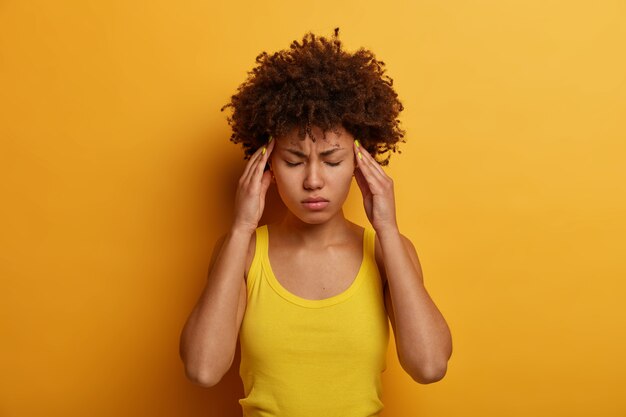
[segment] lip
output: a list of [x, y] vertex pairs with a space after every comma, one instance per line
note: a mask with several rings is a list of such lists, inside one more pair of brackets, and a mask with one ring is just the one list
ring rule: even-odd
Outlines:
[[322, 210], [328, 206], [329, 202], [329, 201], [323, 198], [319, 197], [311, 197], [313, 198], [308, 198], [304, 200], [302, 200], [302, 204], [307, 208], [311, 210]]
[[302, 203], [312, 203], [323, 202], [327, 202], [329, 201], [324, 198], [320, 197], [312, 197], [302, 200]]

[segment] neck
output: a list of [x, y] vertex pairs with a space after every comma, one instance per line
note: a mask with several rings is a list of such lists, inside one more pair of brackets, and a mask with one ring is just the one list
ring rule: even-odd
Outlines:
[[277, 225], [287, 239], [304, 246], [319, 247], [325, 247], [335, 244], [338, 240], [342, 240], [349, 231], [349, 223], [345, 218], [342, 209], [336, 215], [324, 223], [316, 224], [305, 223], [288, 211], [285, 216]]

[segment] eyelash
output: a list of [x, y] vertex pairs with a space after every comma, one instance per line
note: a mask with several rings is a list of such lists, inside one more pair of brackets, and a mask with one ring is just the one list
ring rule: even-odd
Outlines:
[[[294, 167], [299, 165], [302, 163], [292, 163], [288, 161], [285, 161], [288, 167]], [[340, 161], [335, 163], [327, 162], [326, 163], [326, 164], [332, 167], [336, 167], [337, 166], [342, 162]]]

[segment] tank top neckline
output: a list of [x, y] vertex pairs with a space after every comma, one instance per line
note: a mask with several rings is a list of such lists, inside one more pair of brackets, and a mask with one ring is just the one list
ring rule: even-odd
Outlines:
[[274, 273], [269, 260], [269, 234], [267, 225], [264, 225], [258, 229], [263, 240], [262, 245], [263, 250], [261, 254], [262, 264], [266, 272], [266, 276], [271, 287], [282, 297], [288, 301], [301, 306], [311, 308], [318, 308], [325, 307], [337, 304], [351, 297], [356, 290], [357, 290], [367, 274], [369, 241], [371, 232], [368, 228], [364, 228], [363, 234], [362, 251], [362, 260], [356, 276], [353, 280], [349, 287], [342, 292], [333, 296], [322, 299], [310, 299], [304, 298], [293, 293], [288, 290], [279, 282]]

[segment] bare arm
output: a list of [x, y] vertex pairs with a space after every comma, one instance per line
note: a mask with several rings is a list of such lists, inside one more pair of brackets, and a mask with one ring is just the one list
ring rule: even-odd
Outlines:
[[234, 231], [221, 238], [216, 245], [213, 258], [214, 264], [210, 271], [205, 287], [198, 301], [186, 322], [180, 337], [180, 356], [184, 363], [187, 377], [195, 383], [207, 387], [217, 384], [231, 366], [236, 349], [237, 337], [245, 309], [246, 293], [244, 274], [247, 250], [250, 242], [250, 234]]
[[377, 233], [384, 261], [382, 271], [387, 276], [387, 285], [385, 289], [385, 304], [393, 326], [399, 360], [404, 370], [418, 383], [433, 383], [443, 378], [447, 370], [447, 364], [452, 352], [451, 334], [447, 323], [424, 287], [422, 273], [416, 251], [412, 243], [400, 234], [396, 221], [394, 189], [392, 180], [370, 154], [356, 142], [353, 147], [358, 168], [355, 172], [357, 183], [362, 193], [367, 216]]
[[273, 146], [272, 142], [267, 148], [268, 153], [261, 148], [251, 157], [239, 182], [235, 206], [235, 220], [231, 229], [215, 246], [207, 282], [201, 295], [185, 324], [180, 337], [180, 356], [184, 364], [187, 377], [198, 385], [209, 387], [218, 383], [231, 366], [236, 349], [237, 339], [246, 306], [246, 285], [244, 279], [247, 255], [251, 246], [251, 239], [263, 211], [265, 195], [270, 181], [270, 173], [262, 171]]
[[394, 330], [398, 358], [404, 370], [417, 382], [425, 384], [441, 380], [446, 374], [448, 361], [452, 353], [452, 342], [450, 330], [443, 316], [429, 295], [424, 285], [420, 264], [413, 244], [394, 228], [380, 233], [380, 243], [384, 260], [384, 272], [387, 278], [387, 285], [385, 289], [385, 302]]

